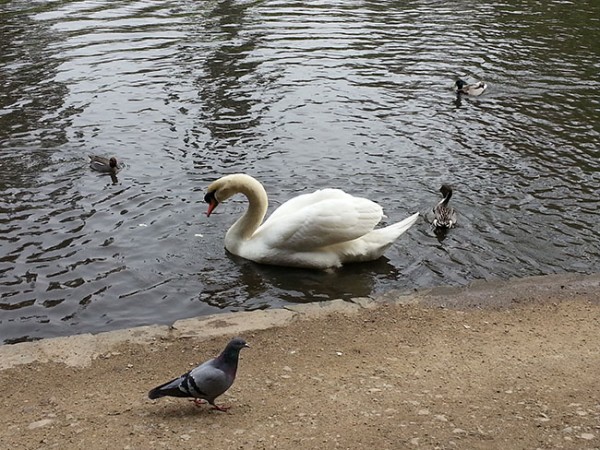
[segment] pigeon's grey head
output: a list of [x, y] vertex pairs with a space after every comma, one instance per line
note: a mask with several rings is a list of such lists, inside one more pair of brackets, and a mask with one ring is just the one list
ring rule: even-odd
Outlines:
[[250, 347], [245, 340], [239, 337], [236, 337], [229, 342], [227, 346], [228, 349], [237, 351], [238, 352], [243, 348], [248, 348]]
[[223, 351], [216, 360], [229, 364], [233, 364], [234, 367], [237, 366], [237, 361], [239, 356], [240, 350], [249, 346], [244, 339], [237, 337], [229, 342]]

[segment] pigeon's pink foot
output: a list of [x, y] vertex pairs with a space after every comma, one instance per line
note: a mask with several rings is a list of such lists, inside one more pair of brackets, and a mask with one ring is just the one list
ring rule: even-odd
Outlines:
[[195, 405], [195, 406], [199, 407], [206, 403], [207, 402], [203, 399], [195, 398], [194, 399], [190, 399]]
[[226, 412], [231, 408], [230, 406], [226, 406], [224, 405], [220, 406], [215, 404], [213, 404], [213, 409], [224, 412]]

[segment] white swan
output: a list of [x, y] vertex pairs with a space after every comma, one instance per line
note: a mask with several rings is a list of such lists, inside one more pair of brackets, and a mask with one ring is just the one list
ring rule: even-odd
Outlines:
[[245, 195], [250, 203], [248, 209], [228, 230], [225, 237], [225, 248], [234, 254], [259, 263], [283, 266], [322, 269], [340, 266], [345, 263], [374, 260], [380, 257], [388, 247], [417, 221], [419, 213], [414, 214], [402, 221], [384, 228], [374, 229], [383, 216], [382, 207], [367, 199], [352, 196], [338, 189], [325, 189], [298, 196], [284, 203], [262, 224], [268, 205], [267, 193], [259, 181], [246, 174], [234, 174], [222, 177], [209, 185], [204, 199], [208, 204], [207, 217], [221, 203], [237, 193]]

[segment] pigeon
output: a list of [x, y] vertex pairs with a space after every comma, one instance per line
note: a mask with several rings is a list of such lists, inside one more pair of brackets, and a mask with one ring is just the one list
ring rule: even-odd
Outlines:
[[115, 157], [107, 158], [102, 156], [92, 155], [88, 155], [90, 159], [90, 167], [94, 170], [101, 172], [108, 173], [116, 173], [120, 168]]
[[215, 410], [226, 411], [229, 407], [215, 405], [215, 399], [227, 391], [235, 381], [240, 349], [250, 346], [242, 338], [236, 337], [230, 341], [220, 355], [203, 363], [181, 376], [159, 386], [149, 391], [148, 396], [151, 400], [166, 396], [179, 397], [192, 397], [194, 402], [198, 406], [207, 401]]

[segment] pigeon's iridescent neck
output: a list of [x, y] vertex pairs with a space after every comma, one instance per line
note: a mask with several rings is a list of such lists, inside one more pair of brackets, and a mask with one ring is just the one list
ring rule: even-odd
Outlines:
[[218, 358], [220, 368], [230, 376], [235, 377], [237, 370], [240, 349], [227, 349], [221, 353]]

